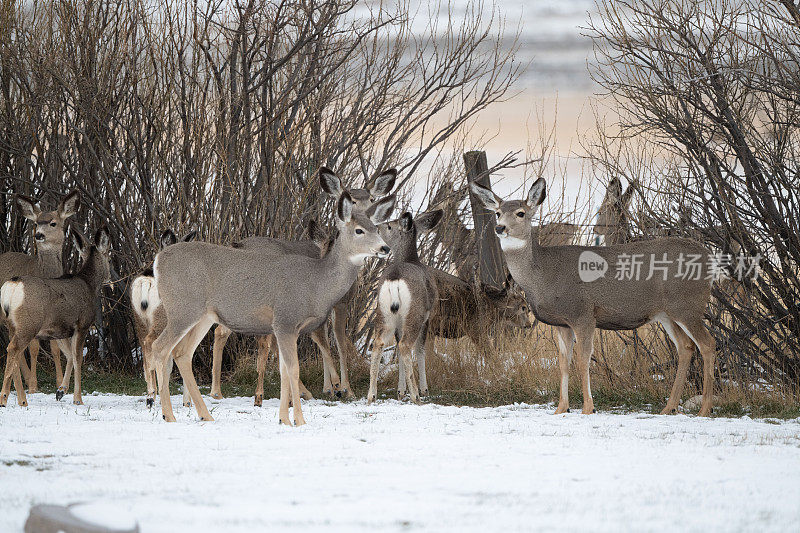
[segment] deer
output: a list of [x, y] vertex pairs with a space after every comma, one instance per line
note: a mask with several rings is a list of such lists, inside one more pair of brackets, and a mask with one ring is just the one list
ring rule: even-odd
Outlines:
[[623, 244], [631, 240], [629, 217], [628, 212], [632, 196], [636, 189], [635, 183], [631, 183], [624, 192], [619, 177], [613, 176], [609, 182], [604, 198], [598, 211], [597, 218], [593, 231], [596, 235], [604, 237], [605, 244], [610, 245]]
[[[324, 258], [287, 253], [266, 254], [256, 250], [196, 242], [175, 244], [158, 253], [153, 266], [158, 293], [167, 318], [166, 327], [152, 345], [163, 416], [166, 422], [175, 422], [165, 372], [167, 359], [171, 356], [179, 370], [201, 420], [214, 421], [201, 396], [192, 372], [191, 357], [199, 343], [213, 324], [218, 323], [237, 333], [255, 335], [274, 334], [278, 345], [281, 380], [279, 419], [282, 424], [290, 425], [288, 406], [291, 398], [295, 426], [305, 425], [300, 399], [297, 339], [300, 334], [313, 332], [326, 321], [330, 312], [352, 287], [366, 259], [372, 257], [386, 257], [390, 249], [381, 236], [375, 224], [385, 222], [395, 205], [394, 195], [378, 200], [363, 214], [354, 212], [354, 199], [344, 189], [336, 202], [336, 215], [338, 234]], [[319, 178], [324, 182], [323, 171]]]
[[[0, 286], [14, 276], [35, 276], [45, 278], [56, 278], [63, 275], [62, 252], [67, 220], [75, 214], [79, 205], [79, 196], [77, 191], [70, 191], [60, 202], [54, 211], [43, 211], [38, 201], [23, 195], [16, 195], [16, 203], [24, 217], [35, 225], [35, 232], [34, 236], [35, 250], [32, 255], [15, 252], [0, 253]], [[37, 360], [41, 345], [37, 339], [33, 339], [28, 347], [30, 353], [31, 363], [29, 370], [23, 356], [18, 363], [28, 383], [28, 389], [30, 393], [38, 392], [37, 369]], [[57, 385], [60, 381], [62, 374], [60, 351], [56, 342], [52, 341], [50, 345], [50, 352], [53, 356]], [[4, 319], [0, 317], [0, 324], [5, 323]]]
[[[332, 358], [326, 328], [312, 334], [312, 338], [323, 355], [324, 381], [323, 392], [338, 397], [343, 395], [349, 400], [355, 396], [349, 381], [348, 361], [357, 358], [357, 350], [346, 333], [346, 322], [348, 307], [356, 295], [357, 280], [333, 309], [333, 325], [334, 339], [339, 352], [340, 376], [336, 374], [329, 362]], [[331, 197], [337, 199], [346, 191], [352, 200], [354, 213], [363, 214], [379, 200], [390, 194], [395, 185], [398, 173], [396, 169], [392, 168], [378, 173], [366, 183], [363, 188], [346, 188], [337, 174], [328, 167], [322, 166], [319, 171], [320, 180], [323, 191]], [[256, 248], [266, 253], [294, 253], [314, 257], [320, 257], [322, 245], [319, 239], [300, 241], [290, 241], [267, 237], [256, 236], [244, 239], [236, 245], [242, 248]], [[221, 375], [222, 353], [231, 331], [219, 325], [215, 330], [213, 352], [211, 397], [221, 398]], [[274, 346], [274, 339], [259, 339], [259, 356], [258, 360], [259, 380], [255, 397], [255, 405], [259, 406], [263, 397], [263, 373], [270, 348]], [[304, 397], [313, 398], [305, 386], [301, 386]]]
[[0, 399], [0, 406], [5, 406], [9, 395], [12, 376], [17, 393], [17, 400], [20, 406], [28, 405], [20, 374], [18, 364], [25, 348], [34, 338], [55, 340], [68, 359], [62, 382], [56, 393], [56, 399], [60, 400], [68, 387], [73, 365], [75, 369], [73, 404], [82, 405], [81, 373], [84, 343], [89, 329], [95, 320], [99, 294], [102, 286], [110, 281], [109, 247], [109, 231], [103, 226], [96, 232], [93, 245], [77, 229], [71, 228], [70, 232], [76, 247], [84, 258], [83, 264], [77, 273], [53, 279], [31, 276], [15, 277], [3, 284], [0, 290], [0, 309], [9, 327], [10, 337], [8, 356]]
[[[152, 268], [148, 268], [132, 281], [129, 295], [130, 299], [135, 333], [142, 351], [143, 371], [147, 388], [146, 407], [151, 408], [154, 403], [156, 388], [155, 367], [153, 366], [151, 346], [153, 341], [163, 330], [166, 320], [163, 308], [159, 304], [159, 299], [154, 280]], [[188, 242], [193, 240], [198, 232], [193, 230], [179, 239], [172, 230], [165, 230], [160, 237], [160, 248], [163, 249], [178, 242]], [[188, 391], [184, 398], [184, 406], [189, 402]]]
[[[556, 327], [559, 338], [560, 396], [556, 414], [569, 411], [568, 376], [573, 347], [577, 353], [576, 364], [581, 378], [584, 415], [595, 412], [591, 392], [589, 371], [595, 330], [632, 330], [650, 322], [660, 322], [676, 346], [679, 362], [671, 393], [662, 414], [676, 413], [695, 345], [703, 358], [704, 374], [700, 416], [710, 415], [712, 409], [716, 342], [704, 324], [704, 313], [710, 300], [713, 278], [707, 280], [710, 253], [702, 244], [686, 238], [668, 237], [603, 247], [569, 246], [544, 247], [530, 237], [531, 220], [546, 196], [546, 183], [541, 177], [532, 184], [525, 199], [504, 201], [488, 188], [473, 182], [469, 185], [481, 202], [497, 216], [495, 231], [511, 275], [524, 291], [533, 313], [540, 322]], [[650, 257], [650, 277], [645, 279], [605, 274], [610, 264], [616, 264], [618, 275], [623, 257]], [[696, 276], [681, 276], [681, 259], [692, 257], [702, 262]], [[581, 268], [595, 271], [596, 275], [581, 277]], [[653, 269], [655, 258], [661, 261], [657, 275]]]
[[[420, 391], [427, 396], [428, 390], [425, 368], [425, 343], [428, 333], [429, 318], [439, 299], [436, 283], [426, 267], [420, 260], [417, 249], [417, 236], [419, 231], [429, 231], [438, 224], [443, 214], [440, 209], [421, 214], [415, 220], [410, 213], [405, 211], [396, 222], [382, 225], [380, 231], [384, 241], [391, 246], [393, 258], [386, 266], [378, 284], [377, 295], [378, 310], [376, 314], [375, 329], [376, 333], [372, 348], [370, 366], [370, 383], [367, 399], [368, 404], [374, 402], [377, 395], [377, 377], [384, 344], [395, 340], [401, 378], [398, 387], [398, 394], [402, 396], [405, 392], [403, 385], [408, 385], [411, 402], [420, 403]], [[413, 379], [412, 354], [416, 356], [419, 379], [419, 389]]]

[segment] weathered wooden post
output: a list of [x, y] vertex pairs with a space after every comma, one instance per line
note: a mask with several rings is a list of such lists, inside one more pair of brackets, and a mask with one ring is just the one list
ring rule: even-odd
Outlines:
[[[474, 235], [478, 257], [479, 273], [481, 282], [492, 287], [499, 288], [503, 286], [505, 279], [505, 265], [499, 244], [498, 238], [494, 230], [496, 217], [492, 211], [485, 208], [484, 204], [470, 191], [470, 200], [474, 221]], [[480, 151], [471, 151], [464, 154], [464, 160], [467, 177], [470, 182], [474, 181], [486, 187], [491, 188], [486, 152]]]

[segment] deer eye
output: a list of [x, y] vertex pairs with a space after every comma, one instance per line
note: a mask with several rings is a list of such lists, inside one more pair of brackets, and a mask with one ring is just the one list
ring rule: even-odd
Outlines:
[[516, 216], [520, 217], [518, 218], [523, 218], [525, 214], [524, 211], [520, 211], [516, 213]]
[[391, 231], [392, 228], [391, 225], [387, 225], [387, 230]]
[[355, 233], [359, 235], [364, 234], [364, 230], [360, 228], [356, 228]]
[[500, 218], [501, 214], [498, 210], [495, 214], [498, 219]]
[[56, 227], [57, 225], [57, 223], [53, 222], [51, 222], [50, 225], [52, 227]]

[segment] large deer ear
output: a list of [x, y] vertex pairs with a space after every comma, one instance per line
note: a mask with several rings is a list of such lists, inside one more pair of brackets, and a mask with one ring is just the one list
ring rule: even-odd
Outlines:
[[41, 215], [41, 209], [37, 201], [24, 195], [16, 195], [16, 202], [22, 213], [25, 218], [32, 221], [36, 221], [40, 213]]
[[73, 225], [70, 229], [70, 235], [77, 250], [80, 256], [83, 258], [88, 247], [88, 242], [84, 235], [77, 229]]
[[636, 183], [632, 182], [628, 187], [625, 192], [621, 195], [620, 200], [621, 207], [624, 209], [628, 209], [632, 196], [636, 189]]
[[175, 234], [170, 228], [161, 233], [160, 240], [160, 245], [162, 249], [177, 243], [177, 238]]
[[180, 239], [183, 242], [189, 242], [194, 240], [197, 236], [198, 232], [197, 230], [193, 230], [185, 235]]
[[499, 209], [502, 200], [488, 188], [475, 182], [470, 182], [470, 187], [472, 191], [483, 204], [489, 209], [495, 211]]
[[365, 214], [367, 215], [374, 224], [379, 224], [385, 222], [393, 212], [396, 201], [396, 195], [392, 194], [372, 204]]
[[429, 231], [435, 227], [439, 223], [443, 216], [443, 210], [437, 209], [438, 210], [429, 211], [420, 215], [415, 219], [416, 225], [419, 231]]
[[323, 166], [319, 170], [319, 178], [321, 187], [329, 196], [340, 197], [343, 191], [343, 187], [340, 179], [330, 168]]
[[383, 172], [374, 178], [366, 187], [372, 196], [377, 197], [381, 197], [389, 194], [394, 187], [398, 173], [398, 172], [394, 167]]
[[533, 184], [529, 190], [526, 200], [528, 206], [532, 208], [540, 205], [546, 197], [546, 184], [544, 178], [538, 178]]
[[95, 235], [95, 243], [97, 250], [104, 254], [108, 253], [110, 246], [110, 237], [108, 228], [105, 225], [98, 229]]
[[607, 197], [613, 200], [619, 198], [622, 194], [622, 186], [621, 182], [617, 176], [615, 176], [610, 179], [607, 189]]
[[340, 221], [344, 223], [348, 223], [352, 219], [353, 202], [352, 198], [349, 193], [345, 189], [339, 197], [337, 204], [337, 216]]
[[60, 203], [57, 210], [59, 216], [63, 221], [76, 213], [79, 205], [79, 194], [77, 190], [73, 190], [64, 197]]

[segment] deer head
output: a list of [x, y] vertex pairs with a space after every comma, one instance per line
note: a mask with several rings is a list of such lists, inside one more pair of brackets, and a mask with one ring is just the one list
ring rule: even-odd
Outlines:
[[531, 241], [531, 227], [533, 218], [546, 196], [546, 185], [543, 178], [539, 178], [531, 187], [525, 200], [516, 200], [504, 201], [489, 189], [474, 182], [470, 183], [471, 189], [487, 208], [495, 211], [497, 219], [495, 231], [499, 238], [502, 249], [514, 249], [523, 247]]
[[388, 256], [390, 249], [380, 234], [377, 225], [385, 221], [392, 212], [396, 199], [393, 194], [374, 203], [363, 213], [356, 212], [353, 200], [347, 190], [343, 190], [337, 203], [336, 218], [338, 237], [350, 262], [354, 264], [360, 264], [364, 259], [375, 256], [383, 258]]
[[38, 250], [61, 250], [65, 235], [65, 224], [67, 219], [76, 213], [79, 203], [78, 191], [73, 191], [63, 198], [56, 210], [43, 212], [38, 201], [22, 195], [16, 196], [16, 202], [25, 218], [35, 223], [34, 239]]
[[339, 198], [343, 192], [347, 192], [349, 195], [353, 204], [353, 211], [357, 213], [364, 213], [377, 200], [389, 194], [393, 188], [395, 184], [397, 176], [397, 170], [393, 168], [379, 173], [367, 182], [363, 188], [349, 188], [344, 187], [340, 178], [330, 169], [323, 166], [319, 171], [320, 183], [324, 191], [331, 196]]

